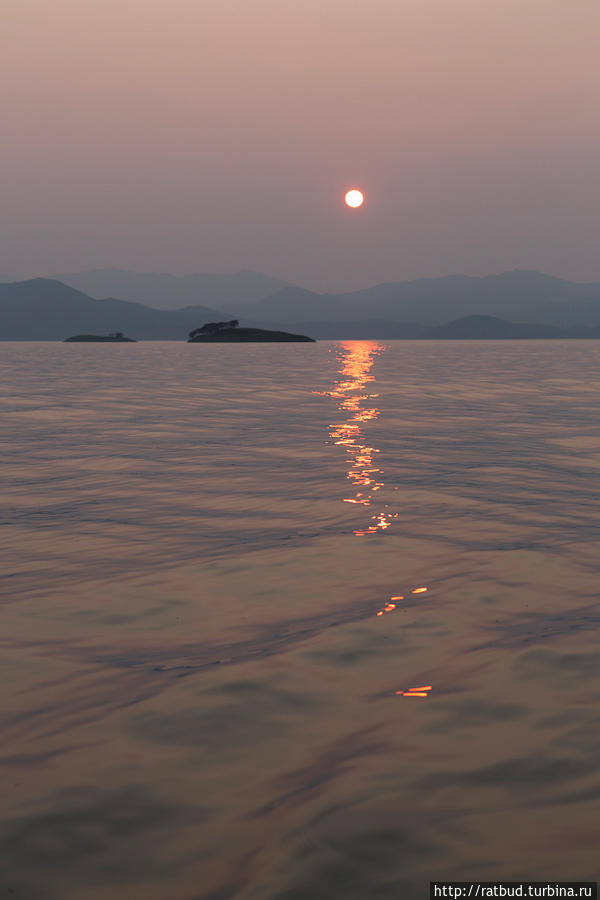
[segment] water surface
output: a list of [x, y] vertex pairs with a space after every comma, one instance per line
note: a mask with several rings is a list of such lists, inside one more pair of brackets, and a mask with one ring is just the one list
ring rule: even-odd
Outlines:
[[291, 345], [81, 344], [2, 344], [3, 528], [2, 622], [2, 836], [0, 887], [7, 896], [29, 900], [351, 900], [426, 897], [429, 879], [598, 879], [597, 827], [600, 796], [600, 683], [598, 573], [600, 434], [600, 349], [595, 342], [518, 342], [358, 342]]

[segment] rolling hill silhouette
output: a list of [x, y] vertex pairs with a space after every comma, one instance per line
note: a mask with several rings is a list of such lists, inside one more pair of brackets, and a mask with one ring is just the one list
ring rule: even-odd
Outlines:
[[557, 339], [574, 336], [583, 336], [583, 329], [581, 334], [572, 334], [568, 331], [555, 326], [532, 323], [517, 323], [504, 320], [497, 317], [478, 314], [459, 318], [443, 325], [434, 327], [426, 330], [419, 336], [430, 339], [444, 339], [448, 340], [465, 339], [483, 340], [488, 339]]
[[149, 339], [181, 339], [192, 328], [205, 321], [225, 318], [222, 312], [201, 306], [171, 312], [152, 309], [144, 305], [111, 298], [102, 300], [94, 299], [58, 281], [47, 279], [34, 279], [22, 282], [0, 284], [0, 338], [6, 340], [61, 340], [75, 333], [102, 333], [122, 331], [136, 338]]
[[186, 306], [228, 307], [233, 301], [237, 304], [256, 301], [269, 295], [285, 286], [287, 282], [271, 276], [243, 269], [233, 274], [200, 273], [183, 276], [176, 276], [166, 273], [144, 273], [114, 268], [103, 268], [89, 271], [55, 276], [54, 280], [58, 280], [96, 299], [111, 297], [140, 303], [158, 309], [179, 309]]
[[455, 318], [476, 314], [497, 316], [525, 322], [531, 321], [563, 326], [600, 324], [600, 284], [579, 284], [536, 272], [516, 270], [498, 275], [475, 277], [460, 275], [406, 282], [380, 284], [364, 290], [342, 294], [320, 294], [293, 287], [286, 287], [265, 298], [243, 306], [245, 315], [265, 319], [277, 319], [282, 322], [325, 321], [350, 321], [369, 318], [401, 322], [417, 322], [423, 325], [438, 325]]
[[[596, 337], [600, 329], [600, 286], [577, 284], [532, 272], [514, 272], [485, 278], [457, 276], [406, 283], [382, 285], [347, 295], [320, 294], [290, 285], [259, 301], [247, 301], [238, 317], [242, 326], [295, 331], [324, 339], [498, 338]], [[60, 340], [75, 333], [98, 334], [121, 331], [137, 339], [184, 339], [188, 332], [208, 321], [231, 319], [236, 310], [198, 305], [163, 311], [137, 302], [113, 298], [97, 299], [56, 280], [40, 278], [0, 285], [0, 340]]]

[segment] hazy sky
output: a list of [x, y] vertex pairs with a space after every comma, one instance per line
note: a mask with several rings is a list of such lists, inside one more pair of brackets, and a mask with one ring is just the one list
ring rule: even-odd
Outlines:
[[[109, 266], [180, 273], [245, 267], [263, 270], [316, 289], [347, 289], [382, 281], [459, 272], [478, 275], [517, 267], [534, 268], [579, 280], [600, 280], [600, 119], [600, 0], [2, 0], [0, 22], [0, 83], [2, 199], [0, 273], [20, 277]], [[359, 212], [343, 207], [343, 192], [354, 185], [364, 189], [368, 200]]]

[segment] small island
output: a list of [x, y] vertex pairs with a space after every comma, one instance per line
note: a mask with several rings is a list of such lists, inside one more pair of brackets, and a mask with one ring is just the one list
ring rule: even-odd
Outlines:
[[107, 335], [97, 335], [85, 334], [72, 336], [64, 340], [63, 342], [136, 342], [134, 339], [126, 337], [122, 332], [114, 332]]
[[188, 342], [194, 343], [215, 342], [314, 342], [313, 338], [306, 336], [280, 331], [255, 328], [240, 328], [238, 320], [232, 320], [225, 322], [207, 323], [201, 327], [190, 332]]

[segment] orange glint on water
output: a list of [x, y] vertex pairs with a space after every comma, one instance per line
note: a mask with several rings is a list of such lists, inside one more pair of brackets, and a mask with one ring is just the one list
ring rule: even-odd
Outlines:
[[[380, 416], [379, 407], [369, 405], [380, 395], [368, 392], [368, 384], [374, 380], [371, 370], [376, 356], [385, 350], [385, 345], [370, 341], [343, 342], [338, 358], [341, 365], [339, 372], [340, 377], [331, 391], [313, 393], [328, 396], [337, 401], [337, 408], [344, 413], [345, 421], [329, 425], [329, 432], [332, 443], [343, 448], [347, 456], [346, 477], [355, 489], [354, 495], [343, 498], [343, 502], [370, 507], [376, 492], [381, 491], [385, 485], [383, 480], [384, 470], [375, 464], [379, 449], [369, 445], [363, 433], [363, 426]], [[399, 513], [390, 513], [388, 504], [382, 504], [383, 509], [371, 517], [373, 524], [367, 527], [359, 527], [354, 530], [355, 537], [363, 537], [377, 534], [388, 530]]]
[[375, 614], [378, 616], [380, 616], [384, 614], [384, 613], [388, 613], [396, 609], [396, 604], [391, 603], [387, 603]]
[[410, 592], [413, 594], [418, 594], [422, 593], [427, 592], [428, 588], [426, 587], [420, 587], [415, 589], [414, 589]]
[[[397, 603], [394, 601], [400, 601], [405, 599], [404, 595], [398, 595], [396, 596], [392, 596], [376, 614], [377, 616], [381, 616], [385, 613], [390, 612], [397, 609]], [[355, 530], [354, 534], [365, 534], [365, 532], [356, 532]]]
[[426, 686], [411, 688], [407, 691], [398, 690], [394, 693], [399, 696], [410, 697], [425, 697], [429, 696], [429, 691], [433, 689], [431, 685]]

